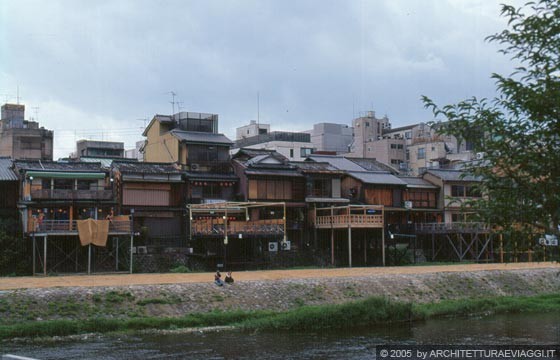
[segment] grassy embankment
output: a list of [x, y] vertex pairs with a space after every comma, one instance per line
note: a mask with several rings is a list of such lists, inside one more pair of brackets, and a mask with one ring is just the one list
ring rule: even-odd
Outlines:
[[446, 300], [436, 303], [416, 304], [392, 301], [379, 297], [339, 305], [305, 306], [285, 312], [259, 311], [251, 312], [244, 311], [213, 312], [174, 318], [162, 318], [146, 317], [126, 319], [112, 319], [102, 318], [83, 320], [49, 320], [0, 325], [0, 340], [18, 337], [60, 336], [95, 332], [99, 333], [132, 331], [148, 329], [173, 329], [208, 326], [232, 326], [241, 330], [298, 330], [348, 328], [381, 323], [415, 321], [445, 316], [462, 316], [478, 314], [560, 311], [560, 294], [548, 294], [529, 297], [501, 297], [455, 300]]

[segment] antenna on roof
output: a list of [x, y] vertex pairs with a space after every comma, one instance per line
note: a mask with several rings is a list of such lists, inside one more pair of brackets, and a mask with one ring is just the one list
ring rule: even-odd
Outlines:
[[148, 119], [146, 118], [140, 118], [135, 120], [139, 121], [143, 121], [143, 127], [145, 130], [146, 126], [146, 123]]
[[19, 93], [19, 85], [17, 85], [17, 104], [19, 105], [20, 98]]
[[32, 107], [33, 111], [34, 109], [35, 117], [35, 121], [37, 121], [38, 123], [39, 119], [38, 115], [40, 107], [36, 106], [37, 107]]
[[259, 130], [260, 117], [260, 95], [258, 91], [257, 94], [257, 132], [258, 134]]
[[168, 94], [170, 94], [172, 97], [172, 101], [170, 102], [172, 105], [172, 115], [176, 114], [175, 113], [175, 107], [176, 101], [175, 103], [175, 98], [177, 94], [173, 91], [169, 91]]

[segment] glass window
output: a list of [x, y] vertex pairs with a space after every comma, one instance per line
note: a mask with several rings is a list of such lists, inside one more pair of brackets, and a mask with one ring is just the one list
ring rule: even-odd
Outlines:
[[72, 179], [54, 179], [54, 189], [68, 190], [72, 190], [74, 187], [74, 180]]
[[418, 149], [417, 158], [418, 160], [423, 159], [425, 159], [425, 150], [424, 148], [420, 148]]
[[293, 158], [294, 156], [294, 149], [290, 149], [290, 158]]
[[306, 157], [312, 154], [313, 153], [313, 149], [311, 148], [301, 148], [300, 151], [300, 156], [302, 157]]
[[464, 197], [465, 195], [465, 187], [461, 185], [452, 185], [451, 188], [451, 195], [454, 197]]

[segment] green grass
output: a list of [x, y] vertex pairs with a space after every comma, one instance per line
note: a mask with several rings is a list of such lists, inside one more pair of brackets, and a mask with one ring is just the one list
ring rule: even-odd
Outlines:
[[101, 333], [112, 332], [123, 332], [147, 329], [176, 329], [190, 327], [230, 325], [246, 331], [295, 330], [314, 330], [356, 327], [382, 323], [414, 321], [446, 316], [458, 316], [486, 314], [533, 312], [560, 312], [560, 293], [526, 297], [499, 297], [453, 300], [445, 300], [435, 303], [421, 304], [387, 300], [387, 298], [374, 297], [359, 301], [336, 305], [306, 306], [302, 300], [296, 302], [300, 307], [284, 312], [260, 311], [218, 311], [207, 313], [193, 314], [182, 317], [173, 318], [141, 317], [140, 314], [131, 313], [129, 318], [92, 318], [85, 320], [61, 320], [29, 321], [6, 325], [0, 325], [0, 340], [18, 337], [60, 336], [93, 332]]

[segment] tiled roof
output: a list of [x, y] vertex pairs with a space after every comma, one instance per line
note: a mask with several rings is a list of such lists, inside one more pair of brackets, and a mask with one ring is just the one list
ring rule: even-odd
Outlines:
[[115, 160], [113, 163], [114, 167], [118, 168], [121, 173], [131, 173], [154, 174], [159, 174], [163, 173], [167, 174], [180, 173], [182, 172], [172, 163], [157, 163], [141, 162], [119, 161]]
[[438, 189], [438, 186], [437, 186], [433, 184], [428, 181], [418, 177], [400, 177], [398, 178], [407, 183], [407, 187], [412, 188], [421, 188]]
[[295, 166], [299, 169], [304, 173], [323, 173], [338, 174], [342, 174], [345, 172], [338, 169], [326, 162], [314, 162], [310, 161], [304, 162], [296, 162], [294, 161], [289, 163]]
[[193, 172], [183, 172], [188, 180], [199, 180], [218, 181], [222, 180], [227, 181], [238, 181], [239, 179], [235, 174], [223, 173], [215, 173]]
[[234, 143], [224, 135], [220, 134], [200, 132], [185, 131], [174, 129], [170, 131], [171, 134], [180, 140], [190, 143], [207, 144], [216, 144], [231, 145]]
[[463, 171], [458, 170], [438, 169], [428, 169], [427, 172], [445, 181], [468, 182], [479, 182], [483, 179], [481, 177], [477, 177], [470, 175]]
[[30, 160], [15, 160], [14, 163], [17, 169], [21, 170], [30, 171], [45, 171], [68, 172], [99, 172], [103, 171], [99, 162], [92, 163], [84, 162], [72, 162], [52, 161]]
[[18, 179], [17, 175], [13, 172], [11, 168], [12, 166], [12, 160], [8, 157], [0, 157], [0, 181], [14, 181], [18, 180]]
[[369, 184], [402, 185], [406, 185], [407, 183], [395, 176], [391, 174], [384, 172], [347, 172], [351, 177], [355, 178], [364, 183]]
[[397, 175], [398, 171], [397, 170], [393, 168], [374, 159], [360, 158], [346, 158], [349, 160], [357, 164], [363, 168], [368, 171], [385, 171], [390, 172]]
[[263, 167], [255, 168], [257, 167], [252, 167], [245, 170], [245, 174], [248, 175], [271, 176], [283, 176], [298, 177], [302, 177], [302, 175], [294, 169], [265, 168]]
[[364, 171], [365, 169], [353, 162], [342, 156], [326, 155], [311, 155], [307, 158], [317, 162], [326, 162], [334, 167], [339, 170], [350, 171]]

